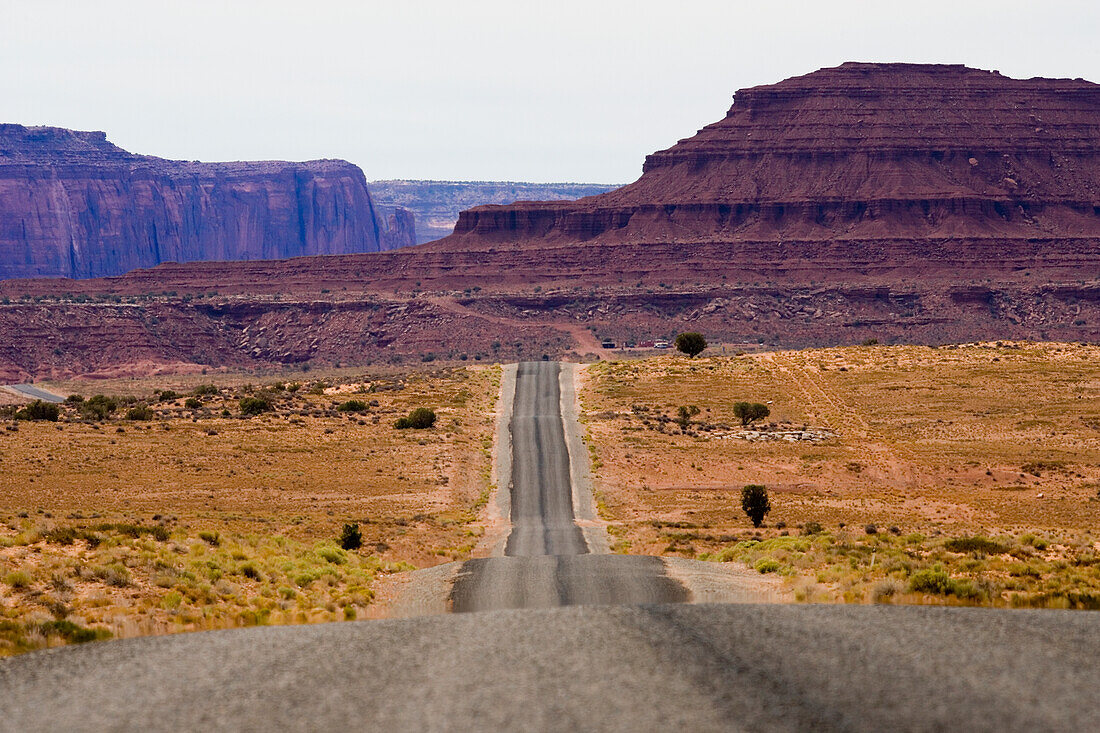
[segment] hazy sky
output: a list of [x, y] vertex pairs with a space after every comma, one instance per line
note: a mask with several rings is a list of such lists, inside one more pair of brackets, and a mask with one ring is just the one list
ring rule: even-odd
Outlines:
[[607, 1], [507, 2], [483, 1], [244, 1], [0, 0], [0, 121], [104, 130], [113, 142], [136, 153], [202, 160], [345, 158], [362, 166], [368, 178], [628, 182], [638, 177], [643, 158], [725, 115], [735, 89], [774, 81], [850, 60], [964, 63], [1017, 77], [1056, 76], [1100, 80], [1100, 4], [1095, 0], [800, 2]]

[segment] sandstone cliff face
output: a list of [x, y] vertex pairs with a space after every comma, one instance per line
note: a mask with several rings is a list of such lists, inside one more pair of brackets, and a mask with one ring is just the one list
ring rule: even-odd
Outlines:
[[387, 220], [376, 211], [359, 168], [343, 161], [214, 163], [181, 162], [131, 154], [108, 142], [104, 133], [0, 124], [0, 278], [55, 276], [82, 278], [112, 275], [169, 261], [273, 259], [309, 255], [381, 251], [415, 243], [410, 213], [401, 210]]
[[[905, 242], [998, 240], [1009, 250], [1028, 249], [1028, 238], [1093, 241], [1100, 233], [1100, 85], [1080, 80], [1017, 80], [961, 66], [850, 63], [770, 85], [737, 91], [727, 117], [672, 147], [648, 156], [638, 182], [576, 204], [526, 203], [505, 207], [480, 207], [461, 214], [452, 246], [534, 239], [602, 243], [629, 242], [852, 242], [851, 254], [864, 257], [862, 242], [892, 240]], [[913, 254], [924, 257], [924, 248], [917, 245]]]
[[451, 234], [462, 210], [477, 206], [489, 204], [508, 204], [518, 201], [574, 200], [614, 190], [615, 185], [576, 183], [551, 183], [411, 180], [381, 180], [368, 183], [374, 202], [380, 207], [402, 207], [414, 212], [416, 220], [416, 240], [418, 244], [436, 240]]

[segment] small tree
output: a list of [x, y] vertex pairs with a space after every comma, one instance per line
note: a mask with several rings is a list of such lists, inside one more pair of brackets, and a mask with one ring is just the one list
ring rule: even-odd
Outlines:
[[348, 524], [344, 524], [339, 540], [340, 547], [345, 550], [356, 550], [362, 546], [362, 537], [361, 532], [357, 523], [352, 523]]
[[36, 400], [16, 412], [14, 418], [21, 420], [44, 421], [51, 421], [56, 422], [60, 414], [60, 410], [58, 406], [41, 400]]
[[765, 405], [760, 403], [738, 402], [733, 405], [733, 414], [741, 420], [742, 426], [746, 426], [753, 422], [770, 416], [770, 409]]
[[675, 347], [681, 352], [686, 354], [692, 359], [707, 348], [707, 342], [705, 338], [701, 333], [695, 332], [686, 332], [678, 335], [675, 340]]
[[336, 409], [343, 412], [363, 412], [367, 411], [368, 407], [366, 403], [360, 400], [356, 400], [349, 400], [338, 405]]
[[396, 429], [427, 429], [433, 426], [437, 417], [434, 411], [429, 408], [420, 407], [411, 411], [407, 417], [400, 418], [394, 423]]
[[742, 508], [752, 522], [754, 527], [760, 527], [763, 522], [764, 518], [771, 508], [767, 490], [764, 485], [746, 485], [742, 491]]
[[678, 417], [677, 421], [683, 431], [691, 424], [691, 418], [699, 414], [701, 409], [694, 405], [689, 406], [680, 406], [678, 409]]

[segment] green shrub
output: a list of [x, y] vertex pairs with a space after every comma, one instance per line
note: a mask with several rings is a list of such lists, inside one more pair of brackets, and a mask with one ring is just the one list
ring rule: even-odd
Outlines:
[[52, 620], [35, 625], [36, 629], [45, 636], [58, 636], [70, 643], [84, 643], [111, 638], [112, 634], [109, 630], [101, 628], [92, 628], [82, 627], [68, 620]]
[[407, 417], [399, 418], [394, 424], [396, 429], [428, 429], [433, 426], [437, 418], [436, 413], [429, 408], [420, 407], [411, 411]]
[[339, 540], [339, 546], [345, 550], [356, 550], [362, 546], [362, 535], [357, 523], [344, 524]]
[[172, 390], [165, 390], [160, 392], [158, 396], [158, 401], [163, 402], [167, 402], [174, 401], [180, 398], [182, 396], [180, 394]]
[[154, 411], [146, 405], [141, 404], [128, 409], [126, 415], [126, 419], [133, 421], [145, 421], [152, 420], [155, 415]]
[[4, 576], [4, 582], [13, 588], [18, 589], [24, 589], [30, 586], [33, 581], [32, 575], [24, 571], [12, 571]]
[[69, 395], [64, 401], [68, 404], [79, 404], [83, 402], [84, 398], [82, 395], [73, 393]]
[[976, 536], [972, 537], [964, 537], [949, 539], [944, 546], [948, 551], [962, 553], [997, 554], [1001, 554], [1009, 550], [1006, 546], [1000, 543], [981, 536]]
[[[346, 552], [335, 547], [325, 546], [317, 548], [317, 554], [323, 559], [333, 564], [341, 565], [347, 563], [347, 557]], [[347, 541], [354, 546], [345, 548], [351, 550], [357, 549], [361, 544], [361, 535], [356, 545], [354, 540], [349, 539], [342, 533], [340, 540], [342, 545]], [[357, 524], [355, 531], [358, 532]]]
[[802, 535], [813, 535], [822, 533], [824, 531], [822, 526], [819, 522], [813, 521], [809, 521], [804, 524], [802, 528]]
[[198, 533], [199, 538], [208, 544], [215, 547], [220, 546], [221, 541], [219, 532], [203, 530]]
[[701, 409], [694, 405], [689, 406], [680, 406], [678, 409], [678, 415], [677, 422], [682, 429], [686, 430], [691, 423], [691, 418], [699, 414]]
[[770, 558], [763, 558], [754, 565], [754, 569], [761, 574], [776, 572], [780, 570], [782, 566], [778, 561]]
[[940, 566], [928, 568], [915, 572], [910, 579], [910, 591], [940, 595], [947, 595], [953, 592], [954, 586], [953, 580]]
[[742, 508], [755, 527], [760, 527], [766, 515], [771, 509], [770, 502], [766, 487], [762, 485], [746, 485], [742, 491]]
[[262, 575], [259, 569], [252, 563], [246, 563], [239, 568], [240, 574], [247, 578], [257, 581], [262, 581]]
[[366, 403], [360, 400], [356, 400], [352, 399], [340, 404], [335, 408], [339, 411], [348, 412], [363, 412], [367, 411], [368, 407]]
[[184, 406], [188, 409], [199, 409], [202, 404], [200, 400], [194, 397], [190, 397], [185, 400]]
[[97, 394], [81, 403], [81, 413], [85, 418], [97, 420], [103, 420], [108, 418], [118, 407], [118, 401], [113, 398], [101, 394]]
[[60, 415], [60, 409], [57, 405], [40, 400], [36, 400], [16, 412], [14, 416], [16, 420], [47, 421], [56, 422]]
[[267, 400], [261, 397], [250, 396], [241, 398], [239, 402], [241, 413], [245, 415], [258, 415], [273, 409], [272, 404]]
[[219, 391], [218, 387], [212, 384], [204, 384], [196, 387], [191, 393], [196, 397], [217, 395]]

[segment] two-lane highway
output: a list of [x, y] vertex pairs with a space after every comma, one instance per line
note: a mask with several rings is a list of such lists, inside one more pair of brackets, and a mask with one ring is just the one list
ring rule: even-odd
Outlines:
[[576, 499], [571, 461], [587, 460], [586, 456], [570, 456], [566, 438], [566, 421], [576, 421], [571, 404], [561, 398], [562, 365], [556, 362], [529, 362], [518, 365], [510, 426], [511, 464], [510, 500], [512, 529], [505, 546], [505, 557], [473, 560], [464, 563], [455, 580], [450, 598], [454, 611], [476, 611], [511, 608], [542, 608], [574, 605], [666, 603], [689, 601], [689, 592], [668, 574], [661, 558], [593, 555], [575, 518], [574, 507]]
[[556, 362], [531, 362], [518, 365], [512, 418], [510, 423], [512, 456], [511, 521], [513, 526], [504, 554], [514, 557], [583, 555], [588, 551], [582, 532], [575, 523], [569, 453], [566, 445], [561, 407], [560, 377], [561, 365]]

